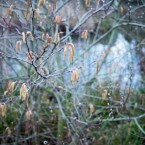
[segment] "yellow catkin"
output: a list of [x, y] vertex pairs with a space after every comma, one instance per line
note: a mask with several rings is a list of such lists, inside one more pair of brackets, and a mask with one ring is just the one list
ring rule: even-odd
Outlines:
[[73, 60], [74, 55], [75, 51], [75, 48], [73, 43], [66, 43], [64, 47], [63, 60], [65, 60], [67, 51], [68, 48], [70, 52], [70, 62], [74, 61]]
[[22, 48], [22, 41], [16, 41], [16, 46], [15, 44], [16, 50], [17, 53], [19, 49], [21, 52]]
[[16, 50], [16, 52], [18, 52], [19, 46], [19, 44], [17, 40], [16, 42], [16, 46], [15, 44]]
[[25, 114], [27, 120], [31, 120], [32, 116], [32, 111], [31, 110], [27, 110]]
[[64, 48], [63, 59], [64, 60], [65, 60], [67, 51], [67, 46], [65, 44]]
[[22, 41], [19, 41], [19, 50], [22, 51]]
[[75, 51], [75, 48], [73, 43], [67, 43], [68, 48], [69, 46], [70, 52], [70, 62], [74, 61], [73, 60], [74, 55]]
[[123, 6], [121, 6], [120, 9], [121, 14], [123, 14], [124, 10]]
[[73, 84], [77, 82], [79, 78], [79, 74], [77, 70], [73, 70], [72, 73], [71, 77], [71, 81]]
[[15, 84], [17, 82], [9, 82], [8, 85], [7, 89], [4, 93], [3, 95], [5, 96], [9, 94], [11, 95], [13, 93]]
[[5, 130], [6, 134], [11, 135], [11, 130], [8, 126]]
[[60, 33], [59, 33], [55, 35], [54, 39], [54, 43], [58, 44], [59, 46], [60, 42]]
[[39, 0], [38, 4], [38, 8], [39, 7], [45, 4], [46, 1], [44, 0]]
[[31, 61], [31, 57], [28, 51], [27, 54], [27, 59], [29, 63]]
[[24, 32], [22, 32], [22, 37], [23, 43], [26, 43], [26, 37]]
[[5, 103], [1, 103], [0, 106], [0, 114], [2, 117], [6, 117], [6, 114], [7, 108]]
[[107, 98], [107, 90], [103, 90], [102, 97], [103, 100], [106, 100]]
[[2, 94], [5, 96], [7, 96], [9, 92], [7, 90]]
[[73, 70], [71, 77], [71, 82], [74, 83], [75, 81], [75, 75]]
[[28, 38], [29, 36], [31, 40], [34, 41], [34, 38], [31, 32], [29, 31], [28, 30], [26, 34]]
[[77, 70], [75, 70], [75, 81], [78, 81], [79, 77], [79, 74]]
[[70, 48], [70, 62], [74, 61], [73, 60], [74, 53], [72, 48]]
[[34, 14], [35, 18], [38, 20], [40, 20], [40, 12], [39, 8], [37, 9], [35, 9]]
[[90, 6], [90, 0], [85, 0], [85, 4], [87, 7]]
[[52, 38], [53, 37], [49, 36], [49, 34], [46, 34], [46, 44], [49, 45], [52, 43]]
[[27, 58], [28, 62], [31, 62], [31, 57], [33, 56], [33, 52], [32, 51], [28, 52], [27, 50]]
[[94, 110], [94, 105], [92, 104], [89, 105], [90, 109], [90, 114], [92, 114], [93, 113], [95, 109]]
[[25, 83], [23, 83], [20, 89], [20, 98], [22, 101], [26, 101], [28, 104], [28, 91], [27, 87]]
[[88, 30], [84, 30], [81, 35], [82, 40], [83, 39], [87, 39], [88, 37]]
[[15, 84], [17, 82], [10, 82], [9, 81], [7, 90], [11, 95], [13, 93]]

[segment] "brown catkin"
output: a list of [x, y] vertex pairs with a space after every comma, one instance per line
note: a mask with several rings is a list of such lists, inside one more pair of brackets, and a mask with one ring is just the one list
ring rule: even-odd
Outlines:
[[90, 0], [85, 0], [85, 4], [87, 7], [90, 6]]

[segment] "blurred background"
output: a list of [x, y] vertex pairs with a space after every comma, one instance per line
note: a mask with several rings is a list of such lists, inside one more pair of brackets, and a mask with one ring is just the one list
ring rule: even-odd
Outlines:
[[0, 95], [0, 143], [4, 145], [7, 144], [43, 145], [41, 144], [54, 145], [130, 145], [145, 145], [145, 77], [145, 40], [144, 36], [145, 32], [145, 0], [128, 0], [124, 1], [118, 0], [1, 0], [0, 3]]

